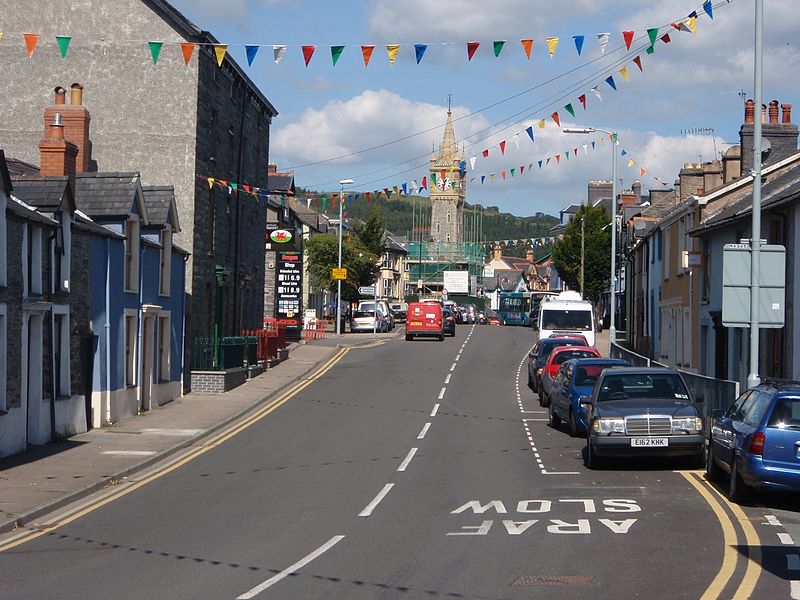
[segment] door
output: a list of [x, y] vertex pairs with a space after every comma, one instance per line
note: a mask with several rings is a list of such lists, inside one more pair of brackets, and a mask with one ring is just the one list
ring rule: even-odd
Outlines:
[[139, 411], [143, 412], [151, 409], [153, 376], [154, 332], [153, 330], [155, 318], [151, 315], [146, 315], [143, 320], [142, 343], [142, 370]]
[[83, 389], [85, 400], [85, 407], [86, 425], [87, 431], [93, 427], [92, 410], [93, 378], [93, 369], [98, 340], [98, 336], [94, 335], [89, 335], [81, 337], [80, 348], [80, 367], [83, 380]]

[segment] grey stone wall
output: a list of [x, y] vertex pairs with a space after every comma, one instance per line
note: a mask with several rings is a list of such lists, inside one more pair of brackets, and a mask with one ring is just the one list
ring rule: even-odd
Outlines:
[[73, 229], [72, 237], [71, 274], [71, 283], [68, 301], [70, 306], [70, 338], [71, 380], [72, 394], [86, 395], [91, 393], [84, 378], [83, 362], [87, 357], [82, 356], [81, 342], [83, 338], [92, 334], [90, 324], [90, 270], [89, 266], [90, 236], [86, 233]]
[[0, 303], [5, 303], [7, 308], [7, 368], [6, 395], [8, 409], [21, 406], [21, 383], [22, 305], [21, 307], [23, 289], [21, 248], [23, 233], [23, 222], [10, 216], [7, 220], [7, 287], [0, 287]]
[[222, 371], [191, 371], [191, 387], [193, 393], [210, 394], [221, 394], [237, 387], [245, 382], [247, 377], [247, 370], [242, 368], [224, 370]]

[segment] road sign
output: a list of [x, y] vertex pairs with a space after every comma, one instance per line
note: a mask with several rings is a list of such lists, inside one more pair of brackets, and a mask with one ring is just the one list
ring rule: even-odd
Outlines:
[[363, 286], [358, 288], [358, 291], [360, 295], [369, 296], [374, 296], [375, 292], [375, 287], [373, 286]]
[[332, 268], [332, 279], [337, 280], [347, 280], [347, 268]]
[[[749, 244], [725, 244], [723, 250], [723, 274], [722, 321], [726, 327], [749, 327], [751, 319], [750, 310], [751, 257]], [[785, 276], [786, 270], [785, 247], [778, 245], [764, 245], [760, 247], [758, 314], [759, 328], [780, 328], [784, 326], [785, 308]]]

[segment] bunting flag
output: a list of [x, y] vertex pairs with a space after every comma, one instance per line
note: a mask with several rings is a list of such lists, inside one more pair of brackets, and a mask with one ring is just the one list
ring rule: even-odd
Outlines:
[[530, 59], [534, 41], [533, 39], [522, 39], [521, 44], [524, 50], [526, 56], [529, 61]]
[[566, 159], [569, 160], [570, 156], [570, 152], [568, 149], [565, 153]]
[[584, 35], [575, 35], [577, 36], [573, 36], [573, 38], [578, 56], [580, 56], [581, 55], [585, 37]]
[[642, 60], [641, 62], [641, 57], [637, 55], [632, 61], [636, 64], [640, 71], [643, 71]]
[[629, 168], [635, 165], [635, 161], [629, 158], [628, 165]]
[[474, 170], [477, 159], [477, 157], [475, 156], [471, 156], [470, 158], [470, 162], [471, 170]]
[[391, 66], [395, 63], [400, 48], [400, 44], [392, 44], [386, 45], [387, 55]]
[[634, 31], [623, 31], [622, 33], [626, 47], [627, 50], [630, 50], [635, 33]]
[[57, 44], [58, 44], [62, 59], [65, 59], [67, 54], [71, 39], [71, 36], [64, 36], [60, 35], [56, 36]]
[[252, 66], [254, 60], [259, 50], [260, 46], [256, 45], [245, 45], [246, 58], [248, 63], [248, 66]]
[[227, 52], [228, 44], [214, 44], [213, 46], [218, 66], [221, 67], [224, 59]]
[[546, 38], [546, 42], [548, 49], [549, 54], [551, 59], [553, 58], [560, 38], [556, 37], [550, 37]]
[[154, 65], [157, 64], [160, 53], [163, 45], [163, 41], [149, 41], [148, 43]]
[[556, 112], [552, 113], [551, 117], [558, 127], [561, 127], [560, 120], [558, 113], [559, 112]]
[[399, 197], [400, 195], [399, 190], [397, 185], [394, 185], [393, 188], [393, 190], [396, 196]]
[[419, 64], [423, 57], [427, 48], [427, 44], [414, 44], [415, 49], [416, 63]]
[[646, 171], [644, 168], [640, 167], [640, 177], [643, 177], [645, 175]]
[[543, 165], [543, 161], [542, 160], [538, 160], [538, 165], [540, 170], [541, 170]]
[[560, 160], [561, 156], [560, 154], [556, 154], [556, 160], [557, 164], [560, 164]]
[[507, 173], [506, 170], [502, 170], [501, 172], [501, 176], [504, 181], [506, 178]]
[[711, 0], [706, 0], [703, 4], [703, 8], [709, 17], [709, 18], [713, 20], [713, 11], [712, 4]]
[[533, 126], [528, 126], [525, 130], [533, 143], [535, 141], [533, 131]]
[[512, 178], [514, 177], [515, 173], [515, 168], [511, 168], [510, 170], [510, 174]]
[[486, 177], [485, 175], [481, 175], [481, 184], [484, 184], [485, 182]]
[[480, 45], [480, 42], [468, 42], [467, 47], [468, 61], [471, 61], [475, 53]]
[[545, 128], [545, 119], [540, 119], [538, 122], [538, 127], [541, 129]]
[[482, 154], [485, 159], [486, 158], [489, 156], [489, 151], [490, 150], [486, 149], [482, 151]]
[[613, 76], [608, 76], [605, 80], [608, 85], [614, 90], [617, 91], [617, 90], [616, 84], [613, 78]]
[[505, 44], [505, 40], [501, 40], [499, 41], [494, 41], [493, 44], [493, 48], [495, 57], [499, 57], [500, 54]]
[[374, 51], [374, 45], [361, 45], [362, 56], [364, 61], [365, 67], [368, 66]]
[[428, 188], [427, 183], [427, 176], [424, 176], [423, 175], [421, 188], [426, 190], [426, 192]]
[[490, 173], [490, 181], [493, 182], [494, 182], [496, 175], [495, 173]]
[[572, 117], [575, 117], [575, 112], [573, 107], [571, 103], [568, 103], [564, 108], [569, 112]]
[[688, 29], [692, 34], [696, 34], [696, 20], [697, 20], [696, 16], [690, 16], [684, 21]]
[[610, 33], [602, 33], [598, 34], [597, 33], [598, 41], [601, 50], [601, 54], [604, 54], [607, 45], [610, 37]]
[[650, 42], [650, 46], [654, 45], [657, 39], [659, 31], [659, 28], [651, 28], [647, 30], [647, 32]]
[[520, 146], [519, 139], [519, 134], [517, 133], [512, 137], [512, 141], [513, 141], [517, 150], [519, 150]]
[[185, 65], [187, 65], [191, 59], [195, 49], [195, 43], [181, 43], [182, 54], [184, 59]]
[[302, 46], [301, 48], [304, 60], [305, 65], [307, 68], [312, 58], [317, 46]]
[[213, 188], [214, 183], [215, 179], [210, 177], [208, 178], [207, 179], [208, 185], [210, 189]]
[[665, 33], [661, 38], [661, 40], [665, 43], [663, 44], [668, 44], [672, 41], [671, 40], [669, 33]]
[[586, 94], [583, 94], [578, 97], [578, 99], [582, 106], [585, 111], [587, 108], [587, 99]]
[[624, 66], [619, 69], [619, 73], [621, 74], [625, 81], [630, 81], [630, 76], [629, 74], [626, 66]]
[[330, 46], [332, 61], [332, 65], [335, 67], [344, 50], [345, 46], [342, 45]]
[[38, 34], [24, 33], [23, 36], [26, 46], [29, 58], [33, 55], [40, 36]]
[[502, 155], [504, 155], [505, 148], [506, 144], [506, 141], [504, 140], [502, 141], [501, 141], [499, 145], [501, 152]]
[[403, 183], [401, 187], [402, 187], [403, 195], [407, 195], [407, 184], [405, 183]]
[[288, 46], [282, 45], [273, 46], [274, 62], [277, 66], [281, 60], [286, 52]]
[[602, 96], [598, 86], [595, 86], [591, 88], [591, 90], [602, 103]]

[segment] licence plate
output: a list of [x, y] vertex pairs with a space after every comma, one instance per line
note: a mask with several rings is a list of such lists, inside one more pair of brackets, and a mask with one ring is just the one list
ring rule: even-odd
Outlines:
[[669, 440], [665, 437], [660, 438], [631, 438], [631, 447], [669, 447]]
[[409, 325], [414, 326], [422, 326], [422, 322], [416, 321], [411, 321], [409, 324]]

